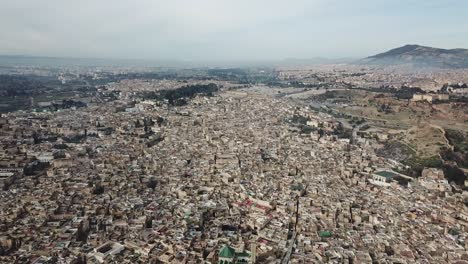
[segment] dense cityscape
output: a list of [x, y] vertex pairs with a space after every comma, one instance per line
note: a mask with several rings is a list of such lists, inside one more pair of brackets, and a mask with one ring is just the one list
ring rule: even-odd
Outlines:
[[[203, 78], [130, 78], [87, 87], [69, 99], [35, 102], [32, 95], [27, 109], [5, 113], [1, 117], [1, 167], [0, 260], [6, 263], [339, 263], [463, 263], [466, 259], [468, 218], [466, 181], [458, 184], [447, 178], [445, 167], [424, 167], [416, 177], [403, 173], [410, 168], [405, 163], [377, 154], [391, 134], [369, 128], [369, 120], [350, 126], [355, 117], [344, 120], [314, 104], [320, 96], [331, 92], [356, 90], [344, 81], [335, 79], [357, 74], [340, 72], [336, 78], [325, 67], [321, 72], [316, 69], [276, 70], [277, 84], [247, 83], [208, 75]], [[462, 104], [467, 88], [456, 88], [457, 92], [446, 93], [450, 104]], [[88, 73], [67, 80], [61, 72], [58, 77], [63, 85], [88, 79]], [[370, 83], [367, 72], [359, 75], [361, 83]], [[417, 88], [412, 103], [427, 106], [432, 103], [417, 101]], [[97, 71], [92, 79], [100, 79]]]
[[0, 216], [0, 264], [468, 264], [468, 38], [467, 1], [413, 0], [290, 0], [79, 0], [23, 0], [0, 2]]

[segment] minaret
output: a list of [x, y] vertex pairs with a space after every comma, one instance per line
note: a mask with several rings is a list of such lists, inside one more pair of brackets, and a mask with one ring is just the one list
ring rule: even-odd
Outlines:
[[256, 250], [257, 248], [256, 241], [252, 243], [251, 244], [251, 263], [254, 264], [256, 263]]
[[294, 230], [294, 232], [297, 232], [297, 227], [299, 219], [299, 196], [297, 196], [296, 199], [296, 220]]

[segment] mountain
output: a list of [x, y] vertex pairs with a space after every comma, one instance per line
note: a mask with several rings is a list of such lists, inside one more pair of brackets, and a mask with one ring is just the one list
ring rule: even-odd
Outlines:
[[468, 49], [444, 49], [415, 45], [407, 45], [393, 49], [383, 53], [368, 57], [359, 61], [359, 64], [382, 65], [408, 65], [418, 67], [452, 68], [468, 68]]

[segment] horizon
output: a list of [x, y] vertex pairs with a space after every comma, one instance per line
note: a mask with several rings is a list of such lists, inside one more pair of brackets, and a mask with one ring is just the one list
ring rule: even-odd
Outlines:
[[168, 2], [143, 0], [135, 4], [123, 0], [96, 2], [89, 0], [72, 3], [55, 0], [40, 2], [28, 0], [3, 4], [0, 14], [0, 33], [4, 36], [0, 42], [0, 54], [55, 58], [76, 58], [161, 61], [216, 62], [263, 62], [293, 59], [308, 59], [325, 58], [329, 59], [364, 58], [410, 43], [446, 49], [463, 48], [468, 47], [468, 22], [463, 13], [468, 7], [468, 3], [453, 0], [448, 2], [415, 0], [409, 1], [365, 0], [358, 3], [351, 3], [341, 0], [299, 0], [287, 3], [278, 0], [236, 1], [201, 0], [196, 3], [182, 0]]
[[30, 54], [0, 54], [0, 57], [21, 58], [46, 59], [60, 59], [83, 60], [105, 60], [140, 61], [154, 62], [158, 61], [167, 62], [185, 62], [189, 63], [196, 62], [256, 62], [278, 62], [294, 60], [302, 61], [313, 60], [357, 60], [362, 59], [367, 57], [319, 57], [321, 56], [304, 58], [293, 57], [289, 57], [277, 59], [271, 59], [251, 60], [245, 59], [235, 60], [218, 60], [214, 59], [210, 60], [194, 60], [172, 59], [143, 58], [134, 58], [112, 57], [84, 57], [62, 56], [53, 56]]
[[323, 64], [323, 62], [329, 62], [346, 63], [361, 60], [393, 50], [407, 46], [415, 46], [440, 49], [443, 50], [448, 50], [465, 49], [467, 48], [457, 47], [449, 48], [433, 47], [426, 45], [416, 44], [404, 44], [375, 54], [371, 54], [364, 57], [327, 57], [291, 58], [274, 59], [252, 60], [193, 60], [171, 59], [136, 58], [125, 58], [111, 57], [107, 58], [103, 57], [83, 57], [61, 56], [53, 56], [30, 54], [0, 54], [0, 57], [6, 57], [14, 59], [24, 58], [25, 59], [40, 59], [63, 60], [92, 60], [113, 61], [117, 61], [155, 63], [160, 63], [195, 64], [212, 63], [216, 64], [219, 63], [237, 63], [241, 65], [244, 64], [269, 64], [295, 62], [310, 62], [319, 64]]

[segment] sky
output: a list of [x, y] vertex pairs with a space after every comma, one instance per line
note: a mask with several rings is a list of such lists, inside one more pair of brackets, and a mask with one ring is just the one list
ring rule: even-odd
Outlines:
[[254, 61], [279, 60], [291, 58], [306, 59], [318, 57], [335, 58], [359, 58], [368, 56], [407, 44], [416, 44], [444, 48], [468, 48], [468, 1], [463, 0], [227, 0], [9, 0], [0, 0], [0, 55], [25, 55], [63, 57], [108, 58], [162, 60], [207, 61]]

